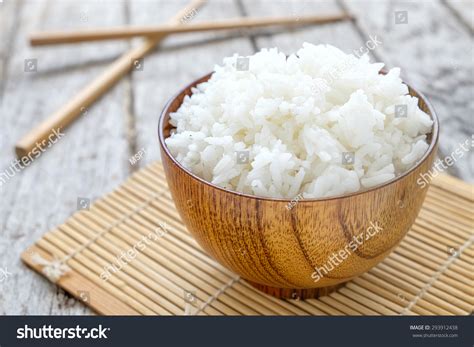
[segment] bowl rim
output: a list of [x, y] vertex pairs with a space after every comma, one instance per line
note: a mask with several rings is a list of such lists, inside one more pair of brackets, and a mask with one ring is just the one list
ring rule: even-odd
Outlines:
[[[192, 179], [204, 184], [214, 189], [242, 198], [290, 203], [297, 197], [289, 198], [276, 198], [253, 195], [239, 192], [221, 187], [207, 181], [191, 172], [179, 163], [173, 156], [166, 145], [164, 135], [164, 120], [169, 111], [171, 104], [188, 90], [195, 87], [200, 83], [206, 82], [210, 78], [214, 72], [211, 72], [193, 81], [183, 88], [170, 99], [168, 101], [164, 107], [160, 115], [158, 125], [158, 134], [160, 147], [166, 156], [182, 171]], [[423, 101], [428, 109], [432, 120], [433, 120], [433, 125], [429, 147], [420, 160], [412, 167], [406, 171], [388, 181], [365, 190], [360, 190], [352, 193], [320, 198], [305, 198], [298, 200], [298, 204], [303, 203], [320, 202], [334, 200], [338, 200], [353, 197], [359, 195], [368, 194], [373, 191], [389, 186], [409, 175], [424, 163], [437, 147], [439, 136], [439, 122], [438, 117], [432, 105], [424, 95], [403, 80], [402, 81], [407, 87], [417, 94], [417, 97]], [[386, 74], [386, 70], [382, 70], [378, 73]]]

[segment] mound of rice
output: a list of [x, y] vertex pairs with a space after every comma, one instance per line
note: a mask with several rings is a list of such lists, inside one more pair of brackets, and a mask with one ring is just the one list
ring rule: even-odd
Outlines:
[[367, 55], [358, 58], [329, 45], [314, 45], [306, 43], [297, 53], [288, 57], [276, 49], [264, 49], [252, 56], [245, 58], [235, 56], [225, 58], [222, 66], [216, 66], [210, 81], [197, 85], [191, 97], [186, 97], [177, 112], [171, 114], [171, 124], [177, 128], [165, 142], [173, 156], [186, 168], [203, 179], [228, 189], [258, 196], [295, 199], [300, 193], [303, 198], [319, 198], [341, 195], [372, 187], [388, 181], [415, 165], [427, 150], [426, 134], [432, 130], [432, 120], [418, 106], [418, 99], [409, 95], [407, 86], [399, 78], [400, 68], [393, 68], [385, 75], [378, 74], [384, 64], [370, 63]]

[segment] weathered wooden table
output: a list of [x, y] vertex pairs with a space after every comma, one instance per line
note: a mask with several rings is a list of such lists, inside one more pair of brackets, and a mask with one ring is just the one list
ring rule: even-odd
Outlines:
[[[462, 143], [471, 140], [474, 132], [473, 29], [474, 6], [471, 0], [421, 1], [294, 1], [214, 0], [198, 11], [195, 19], [222, 19], [241, 16], [291, 15], [296, 16], [348, 9], [357, 17], [357, 21], [285, 30], [281, 29], [224, 33], [204, 33], [168, 38], [155, 52], [144, 59], [143, 71], [135, 71], [125, 78], [66, 131], [66, 135], [29, 167], [18, 173], [0, 186], [0, 314], [89, 314], [90, 310], [20, 263], [20, 253], [48, 230], [62, 222], [77, 209], [77, 198], [94, 199], [113, 189], [133, 171], [159, 158], [156, 131], [158, 116], [165, 103], [180, 87], [212, 70], [214, 65], [236, 52], [246, 56], [264, 47], [278, 47], [286, 53], [293, 53], [304, 42], [333, 44], [349, 52], [362, 46], [375, 35], [383, 43], [371, 52], [373, 58], [391, 67], [401, 66], [404, 78], [428, 96], [438, 113], [441, 123], [440, 157], [449, 156]], [[16, 141], [26, 132], [58, 108], [109, 64], [136, 42], [113, 42], [38, 48], [28, 47], [27, 36], [32, 30], [163, 23], [187, 3], [180, 1], [28, 1], [0, 0], [0, 117], [2, 124], [0, 135], [0, 172], [10, 169], [15, 159], [13, 148]], [[448, 172], [470, 182], [474, 181], [473, 153], [469, 151], [458, 158]], [[36, 59], [36, 71], [25, 71], [25, 59]], [[129, 159], [140, 151], [145, 153], [142, 159], [132, 166]]]

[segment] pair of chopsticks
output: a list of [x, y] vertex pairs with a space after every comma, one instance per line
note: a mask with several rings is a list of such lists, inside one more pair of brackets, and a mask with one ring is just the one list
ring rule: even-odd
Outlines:
[[168, 35], [195, 32], [263, 27], [281, 25], [292, 26], [308, 24], [321, 24], [351, 19], [352, 17], [347, 14], [342, 14], [323, 16], [283, 17], [241, 18], [215, 22], [204, 22], [193, 24], [185, 24], [183, 20], [189, 13], [190, 9], [196, 11], [204, 4], [206, 0], [192, 0], [186, 7], [181, 10], [166, 24], [157, 26], [116, 28], [87, 30], [72, 32], [45, 32], [35, 33], [30, 36], [30, 43], [34, 46], [107, 40], [128, 39], [139, 36], [145, 37], [144, 43], [139, 46], [128, 51], [113, 63], [100, 75], [58, 110], [18, 141], [15, 147], [16, 154], [20, 158], [27, 156], [34, 150], [38, 143], [42, 143], [53, 135], [55, 131], [62, 130], [84, 113], [90, 105], [98, 99], [122, 77], [132, 69], [134, 61], [140, 59], [153, 50], [156, 45]]

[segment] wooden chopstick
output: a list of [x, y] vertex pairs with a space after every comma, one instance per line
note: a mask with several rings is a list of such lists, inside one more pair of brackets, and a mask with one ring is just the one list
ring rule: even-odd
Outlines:
[[85, 30], [68, 32], [61, 31], [41, 32], [30, 34], [30, 44], [34, 46], [82, 42], [87, 41], [115, 40], [120, 39], [127, 39], [139, 36], [147, 36], [152, 37], [158, 35], [223, 30], [237, 29], [281, 25], [292, 26], [310, 24], [321, 24], [351, 19], [350, 15], [344, 13], [321, 16], [305, 16], [297, 18], [293, 16], [279, 17], [239, 18], [222, 21], [204, 22], [185, 25], [174, 24], [169, 24], [154, 26], [124, 27], [120, 27], [101, 29], [89, 29]]
[[[133, 62], [141, 58], [151, 51], [167, 35], [159, 35], [152, 38], [147, 38], [143, 44], [127, 52], [110, 65], [104, 72], [84, 88], [68, 102], [57, 111], [21, 138], [15, 145], [15, 151], [19, 159], [32, 155], [36, 158], [39, 152], [38, 144], [43, 144], [41, 149], [45, 149], [44, 142], [48, 143], [54, 136], [56, 131], [60, 131], [77, 118], [81, 116], [88, 107], [114, 85], [118, 80], [132, 69]], [[205, 0], [192, 0], [186, 7], [181, 10], [170, 20], [170, 24], [180, 24], [182, 19], [186, 16], [191, 9], [197, 9], [205, 3]]]

